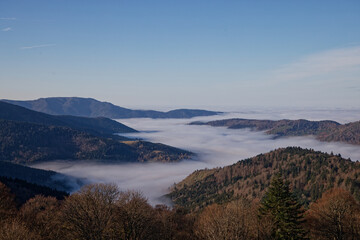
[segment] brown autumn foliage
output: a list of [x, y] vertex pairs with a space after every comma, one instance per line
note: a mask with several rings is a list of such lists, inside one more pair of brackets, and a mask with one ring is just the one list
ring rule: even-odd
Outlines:
[[289, 181], [293, 191], [297, 196], [300, 202], [305, 205], [320, 198], [323, 192], [331, 188], [337, 187], [349, 190], [355, 196], [357, 200], [360, 200], [360, 163], [345, 159], [338, 155], [324, 153], [310, 149], [303, 149], [299, 147], [289, 147], [285, 148], [280, 148], [264, 154], [260, 154], [254, 157], [242, 160], [232, 165], [219, 168], [197, 170], [173, 187], [168, 195], [177, 205], [191, 209], [200, 209], [210, 204], [215, 203], [222, 204], [238, 198], [255, 199], [261, 199], [264, 195], [271, 182], [271, 176], [279, 172]]
[[121, 239], [137, 240], [138, 239], [156, 239], [156, 227], [154, 230], [153, 226], [157, 226], [156, 224], [156, 220], [154, 217], [154, 211], [152, 207], [148, 203], [146, 198], [139, 192], [128, 191], [121, 194], [119, 200], [116, 205], [117, 207], [117, 213], [118, 221], [120, 225], [121, 233]]
[[36, 234], [32, 232], [26, 227], [24, 223], [18, 220], [15, 219], [10, 221], [5, 222], [0, 225], [0, 240], [36, 240], [41, 239]]
[[310, 231], [312, 239], [322, 239], [347, 240], [360, 239], [360, 205], [348, 191], [341, 189], [331, 189], [323, 194], [322, 198], [312, 204], [306, 214], [306, 221]]
[[72, 195], [65, 200], [62, 207], [61, 212], [60, 220], [62, 224], [62, 230], [67, 239], [90, 239], [95, 240], [112, 239], [116, 239], [118, 227], [116, 219], [116, 209], [115, 204], [119, 197], [119, 192], [116, 186], [111, 184], [92, 184], [84, 187], [78, 192]]
[[254, 239], [258, 238], [258, 223], [257, 210], [253, 208], [250, 202], [243, 199], [231, 202], [225, 205], [220, 205], [214, 204], [207, 207], [199, 216], [195, 224], [195, 234], [199, 239], [208, 240], [222, 239], [226, 240], [239, 239], [239, 240]]
[[[226, 240], [239, 239], [271, 239], [272, 220], [265, 217], [259, 218], [259, 203], [255, 201], [249, 201], [241, 198], [223, 205], [213, 204], [208, 206], [199, 212], [187, 212], [181, 208], [172, 208], [162, 205], [152, 207], [141, 193], [134, 191], [121, 192], [114, 184], [93, 184], [84, 187], [78, 192], [61, 201], [51, 197], [38, 196], [29, 200], [17, 211], [14, 204], [9, 190], [2, 186], [0, 197], [2, 206], [10, 206], [11, 214], [2, 220], [0, 227], [0, 240], [49, 240], [58, 239], [79, 240], [83, 239], [102, 240], [120, 239], [131, 240], [150, 240], [154, 239], [175, 240], [213, 240], [222, 239]], [[322, 239], [349, 240], [360, 239], [360, 205], [348, 191], [340, 189], [333, 189], [324, 193], [321, 199], [312, 204], [306, 214], [306, 225], [309, 231], [309, 239]]]
[[16, 205], [14, 200], [14, 196], [11, 194], [10, 189], [5, 186], [6, 185], [0, 182], [0, 225], [1, 223], [1, 222], [6, 220], [16, 214]]
[[180, 208], [173, 209], [165, 205], [157, 205], [155, 208], [155, 213], [158, 220], [157, 224], [161, 224], [161, 235], [159, 235], [160, 239], [166, 239], [179, 240], [186, 239], [188, 240], [195, 239], [194, 234], [193, 227], [195, 219], [194, 214], [187, 213], [184, 209]]
[[95, 239], [93, 240], [114, 239], [137, 240], [145, 239], [149, 240], [154, 239], [184, 239], [184, 230], [179, 227], [183, 223], [187, 224], [189, 221], [176, 215], [176, 211], [171, 210], [165, 207], [153, 208], [141, 193], [133, 191], [120, 192], [115, 185], [107, 184], [93, 184], [82, 188], [79, 192], [72, 195], [66, 199], [62, 205], [59, 221], [62, 227], [61, 232], [68, 239]]
[[60, 228], [61, 223], [59, 222], [60, 206], [60, 202], [56, 198], [52, 197], [46, 197], [39, 195], [29, 200], [21, 207], [20, 212], [20, 217], [28, 229], [32, 229], [30, 230], [38, 235], [39, 235], [39, 239], [59, 239], [61, 235]]

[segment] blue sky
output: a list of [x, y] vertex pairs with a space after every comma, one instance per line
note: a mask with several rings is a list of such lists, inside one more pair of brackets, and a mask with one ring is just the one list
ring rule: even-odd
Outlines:
[[124, 106], [171, 106], [202, 107], [239, 106], [274, 107], [278, 106], [297, 107], [360, 107], [360, 1], [324, 1], [213, 1], [209, 0], [153, 1], [79, 1], [54, 0], [34, 1], [0, 0], [0, 98], [19, 99], [30, 99], [53, 96], [73, 96], [90, 97]]

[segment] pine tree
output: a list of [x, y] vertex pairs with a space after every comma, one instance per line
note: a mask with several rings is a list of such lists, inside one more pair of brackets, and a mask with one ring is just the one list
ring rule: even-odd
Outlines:
[[266, 194], [262, 200], [260, 208], [260, 217], [266, 216], [270, 216], [273, 222], [272, 235], [272, 239], [280, 240], [299, 240], [306, 239], [306, 231], [302, 228], [303, 218], [304, 211], [301, 209], [301, 205], [298, 203], [293, 195], [290, 191], [289, 187], [289, 183], [282, 178], [281, 174], [277, 174], [272, 180], [271, 184]]

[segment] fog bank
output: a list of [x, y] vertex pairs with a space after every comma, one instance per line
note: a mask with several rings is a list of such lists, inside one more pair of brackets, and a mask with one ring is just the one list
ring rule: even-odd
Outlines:
[[139, 133], [127, 134], [126, 136], [133, 137], [166, 144], [191, 151], [198, 155], [193, 159], [176, 163], [155, 163], [107, 164], [93, 163], [84, 161], [80, 162], [55, 162], [38, 164], [34, 167], [49, 169], [73, 176], [84, 178], [89, 182], [115, 182], [122, 190], [133, 189], [142, 191], [149, 199], [152, 204], [160, 203], [159, 197], [167, 192], [169, 186], [180, 181], [195, 170], [233, 164], [239, 160], [251, 157], [261, 153], [265, 153], [279, 147], [298, 146], [336, 154], [340, 153], [343, 157], [355, 160], [360, 160], [360, 147], [348, 144], [320, 142], [311, 137], [295, 137], [274, 139], [270, 136], [260, 132], [251, 131], [247, 129], [229, 129], [222, 127], [187, 125], [190, 121], [205, 121], [235, 117], [263, 119], [279, 119], [286, 118], [293, 119], [304, 118], [314, 120], [328, 119], [342, 122], [355, 121], [355, 114], [351, 111], [332, 112], [333, 118], [328, 117], [332, 114], [327, 111], [314, 113], [310, 111], [281, 113], [271, 112], [250, 112], [234, 113], [217, 116], [188, 119], [124, 119], [119, 121], [140, 131]]

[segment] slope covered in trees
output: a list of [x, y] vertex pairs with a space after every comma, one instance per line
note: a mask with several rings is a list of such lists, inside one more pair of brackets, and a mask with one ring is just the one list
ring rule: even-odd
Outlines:
[[16, 178], [10, 178], [1, 176], [0, 179], [0, 183], [3, 183], [6, 187], [10, 189], [10, 191], [15, 197], [15, 201], [17, 206], [19, 206], [23, 204], [30, 199], [36, 196], [37, 195], [41, 195], [47, 197], [54, 197], [60, 200], [64, 199], [65, 197], [69, 195], [67, 192], [58, 190], [50, 187], [33, 183]]
[[206, 116], [217, 115], [219, 112], [194, 109], [178, 109], [166, 112], [163, 112], [151, 110], [134, 110], [121, 107], [112, 104], [108, 102], [101, 102], [91, 98], [69, 97], [53, 97], [51, 98], [42, 98], [35, 100], [26, 101], [6, 100], [2, 100], [4, 101], [37, 111], [55, 115], [69, 115], [87, 117], [106, 117], [114, 119], [125, 118], [190, 118], [198, 116]]
[[220, 126], [232, 129], [236, 129], [249, 128], [258, 131], [264, 131], [268, 134], [276, 135], [276, 137], [293, 136], [299, 136], [314, 135], [319, 141], [338, 141], [353, 144], [360, 144], [360, 121], [350, 123], [342, 125], [334, 121], [324, 120], [326, 121], [310, 121], [301, 119], [299, 120], [280, 120], [276, 121], [270, 120], [237, 119], [236, 119], [228, 119], [224, 120], [219, 120], [207, 122], [192, 122], [191, 125], [208, 125], [218, 127]]
[[312, 150], [304, 149], [297, 147], [289, 147], [275, 150], [265, 154], [261, 154], [252, 158], [242, 160], [232, 165], [220, 168], [196, 171], [179, 183], [174, 186], [168, 196], [172, 199], [175, 204], [192, 209], [201, 208], [212, 203], [221, 203], [233, 200], [237, 198], [242, 197], [249, 199], [260, 199], [264, 196], [265, 190], [269, 185], [271, 177], [279, 171], [288, 181], [302, 204], [307, 204], [318, 199], [325, 190], [335, 187], [340, 187], [349, 190], [358, 199], [360, 199], [360, 163], [344, 159], [341, 156], [328, 154]]
[[143, 144], [139, 145], [140, 141], [133, 144], [128, 142], [124, 143], [116, 139], [94, 136], [84, 132], [65, 127], [40, 125], [36, 124], [3, 120], [0, 120], [0, 159], [17, 163], [31, 163], [37, 161], [59, 160], [63, 159], [70, 160], [86, 159], [101, 160], [111, 160], [125, 162], [147, 162], [158, 161], [163, 162], [178, 161], [182, 159], [191, 157], [191, 153], [183, 150], [160, 144], [142, 142]]
[[31, 183], [45, 186], [63, 191], [69, 192], [74, 190], [73, 188], [84, 184], [78, 179], [52, 171], [33, 168], [26, 166], [21, 165], [8, 162], [0, 161], [0, 177], [11, 178], [22, 180]]

